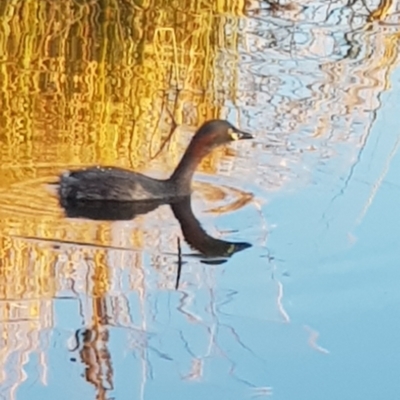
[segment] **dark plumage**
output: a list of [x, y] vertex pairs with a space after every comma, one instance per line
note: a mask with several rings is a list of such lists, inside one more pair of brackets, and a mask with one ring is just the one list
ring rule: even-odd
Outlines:
[[251, 134], [241, 131], [225, 120], [213, 120], [205, 123], [201, 126], [192, 139], [180, 162], [170, 178], [163, 180], [155, 179], [126, 169], [111, 167], [92, 167], [85, 169], [66, 172], [60, 176], [59, 187], [59, 196], [63, 199], [85, 201], [133, 201], [156, 200], [166, 200], [189, 195], [191, 191], [191, 183], [193, 174], [201, 159], [218, 146], [232, 141], [253, 138]]

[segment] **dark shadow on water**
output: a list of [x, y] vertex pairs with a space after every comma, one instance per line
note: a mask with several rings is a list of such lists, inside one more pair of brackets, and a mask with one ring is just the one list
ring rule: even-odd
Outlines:
[[121, 202], [113, 201], [83, 201], [67, 199], [61, 199], [60, 204], [64, 210], [67, 217], [70, 218], [81, 218], [100, 221], [118, 221], [131, 220], [140, 215], [146, 214], [156, 209], [166, 202], [154, 201]]
[[163, 204], [169, 204], [173, 213], [180, 225], [184, 237], [189, 246], [207, 258], [207, 260], [202, 260], [203, 263], [214, 264], [219, 264], [224, 262], [235, 253], [251, 247], [251, 244], [246, 242], [231, 242], [217, 239], [207, 234], [194, 214], [191, 205], [191, 197], [187, 196], [170, 202], [158, 202], [154, 201], [138, 202], [87, 201], [80, 201], [64, 199], [60, 199], [60, 204], [64, 208], [66, 216], [70, 218], [81, 218], [106, 221], [131, 220], [137, 216], [151, 212]]

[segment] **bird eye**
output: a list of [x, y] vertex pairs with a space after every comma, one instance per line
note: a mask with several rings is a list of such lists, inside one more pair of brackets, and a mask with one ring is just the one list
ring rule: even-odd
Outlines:
[[228, 133], [232, 141], [233, 140], [238, 140], [239, 138], [239, 134], [232, 129], [233, 128], [228, 128]]

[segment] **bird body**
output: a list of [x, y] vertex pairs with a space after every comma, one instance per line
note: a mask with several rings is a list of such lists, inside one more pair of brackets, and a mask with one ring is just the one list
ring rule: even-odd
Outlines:
[[170, 178], [162, 180], [149, 177], [145, 175], [125, 169], [114, 167], [103, 167], [97, 166], [79, 170], [65, 172], [60, 177], [58, 191], [61, 200], [92, 201], [118, 201], [122, 202], [154, 200], [169, 200], [190, 195], [191, 191], [191, 183], [194, 171], [202, 159], [215, 148], [221, 145], [237, 140], [254, 138], [253, 136], [236, 128], [226, 120], [212, 120], [203, 124], [193, 137], [181, 160]]

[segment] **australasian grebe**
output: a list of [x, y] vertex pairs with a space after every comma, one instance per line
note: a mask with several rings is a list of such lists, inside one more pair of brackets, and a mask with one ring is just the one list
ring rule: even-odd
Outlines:
[[254, 138], [251, 134], [238, 129], [225, 120], [211, 120], [203, 124], [195, 134], [177, 167], [169, 179], [161, 180], [153, 178], [125, 169], [113, 167], [92, 167], [85, 169], [65, 172], [60, 176], [58, 192], [61, 198], [73, 200], [94, 201], [131, 201], [164, 200], [190, 195], [192, 176], [197, 166], [202, 159], [216, 147], [233, 141]]

